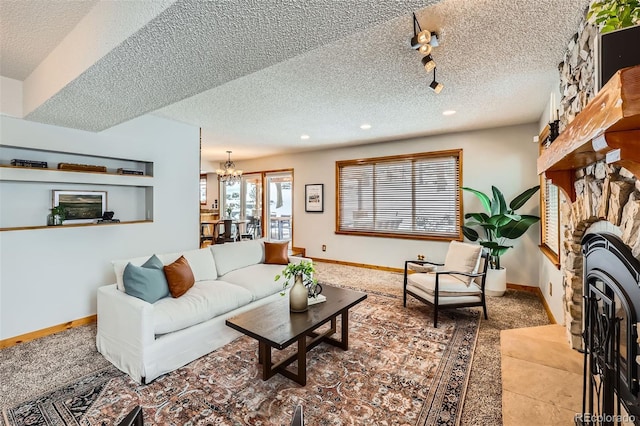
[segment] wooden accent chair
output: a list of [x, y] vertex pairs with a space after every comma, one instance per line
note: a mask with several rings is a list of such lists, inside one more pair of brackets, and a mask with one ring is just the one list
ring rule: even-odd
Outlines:
[[294, 413], [292, 419], [291, 426], [304, 426], [303, 409], [302, 405], [297, 405], [294, 411]]
[[485, 318], [488, 319], [485, 298], [485, 289], [486, 275], [489, 262], [488, 254], [483, 252], [480, 245], [451, 241], [444, 264], [427, 261], [405, 261], [403, 303], [406, 308], [407, 294], [422, 302], [434, 306], [434, 327], [437, 327], [438, 313], [439, 309], [482, 306]]

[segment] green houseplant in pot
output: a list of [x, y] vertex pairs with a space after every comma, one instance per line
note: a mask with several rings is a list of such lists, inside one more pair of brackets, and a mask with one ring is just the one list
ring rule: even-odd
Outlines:
[[[483, 205], [485, 212], [473, 213], [466, 213], [464, 217], [468, 220], [462, 228], [464, 236], [471, 241], [477, 241], [489, 251], [490, 268], [487, 275], [486, 294], [492, 296], [502, 296], [506, 289], [506, 270], [501, 267], [500, 257], [513, 245], [509, 245], [509, 240], [515, 240], [519, 238], [534, 224], [540, 220], [539, 216], [529, 215], [521, 215], [516, 213], [539, 189], [539, 184], [524, 191], [513, 199], [508, 206], [501, 191], [492, 185], [492, 198], [480, 191], [466, 187], [462, 187], [463, 190], [473, 193]], [[479, 234], [478, 229], [483, 235]]]
[[596, 84], [595, 91], [600, 90], [615, 73], [620, 69], [640, 64], [640, 57], [637, 45], [637, 41], [640, 36], [640, 0], [596, 0], [591, 2], [587, 15], [587, 20], [596, 26], [600, 34], [596, 38], [593, 47], [595, 80]]
[[629, 27], [640, 23], [640, 2], [637, 0], [601, 0], [599, 1], [593, 1], [590, 6], [587, 15], [587, 20], [597, 25], [601, 33], [604, 34], [615, 30]]
[[47, 226], [53, 226], [62, 225], [67, 216], [67, 210], [64, 206], [58, 205], [50, 209], [50, 213], [47, 218]]
[[[319, 287], [317, 281], [313, 276], [315, 270], [312, 262], [306, 261], [302, 261], [298, 263], [290, 263], [283, 269], [281, 273], [276, 275], [274, 280], [277, 281], [284, 277], [283, 290], [287, 288], [293, 279], [293, 286], [289, 292], [290, 312], [305, 312], [308, 308], [308, 299], [309, 295], [317, 295], [317, 287]], [[281, 295], [285, 294], [283, 291]]]

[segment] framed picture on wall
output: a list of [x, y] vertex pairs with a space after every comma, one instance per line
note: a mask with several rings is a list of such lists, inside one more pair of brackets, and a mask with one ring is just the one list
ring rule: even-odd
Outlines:
[[66, 208], [67, 213], [65, 223], [91, 223], [102, 218], [103, 214], [107, 209], [107, 191], [86, 191], [64, 190], [53, 190], [53, 207], [60, 205]]
[[323, 184], [305, 184], [305, 212], [323, 212], [324, 208], [323, 193]]

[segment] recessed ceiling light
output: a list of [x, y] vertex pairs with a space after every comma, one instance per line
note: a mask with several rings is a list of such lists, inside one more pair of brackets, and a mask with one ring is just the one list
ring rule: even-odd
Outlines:
[[361, 129], [366, 130], [370, 129], [372, 126], [369, 124], [362, 124], [360, 127]]
[[456, 111], [454, 110], [444, 110], [442, 114], [446, 116], [448, 116], [456, 114]]
[[300, 136], [300, 139], [305, 140], [306, 140], [310, 139], [310, 136], [306, 134], [304, 134]]

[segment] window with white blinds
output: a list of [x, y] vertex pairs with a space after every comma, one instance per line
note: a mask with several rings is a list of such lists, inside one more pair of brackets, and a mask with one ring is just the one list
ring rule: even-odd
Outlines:
[[338, 184], [337, 199], [337, 233], [351, 234], [395, 236], [409, 238], [461, 239], [460, 170], [461, 149], [408, 155], [336, 162]]
[[544, 179], [544, 198], [543, 239], [543, 244], [557, 256], [559, 252], [559, 199], [558, 188], [548, 179]]

